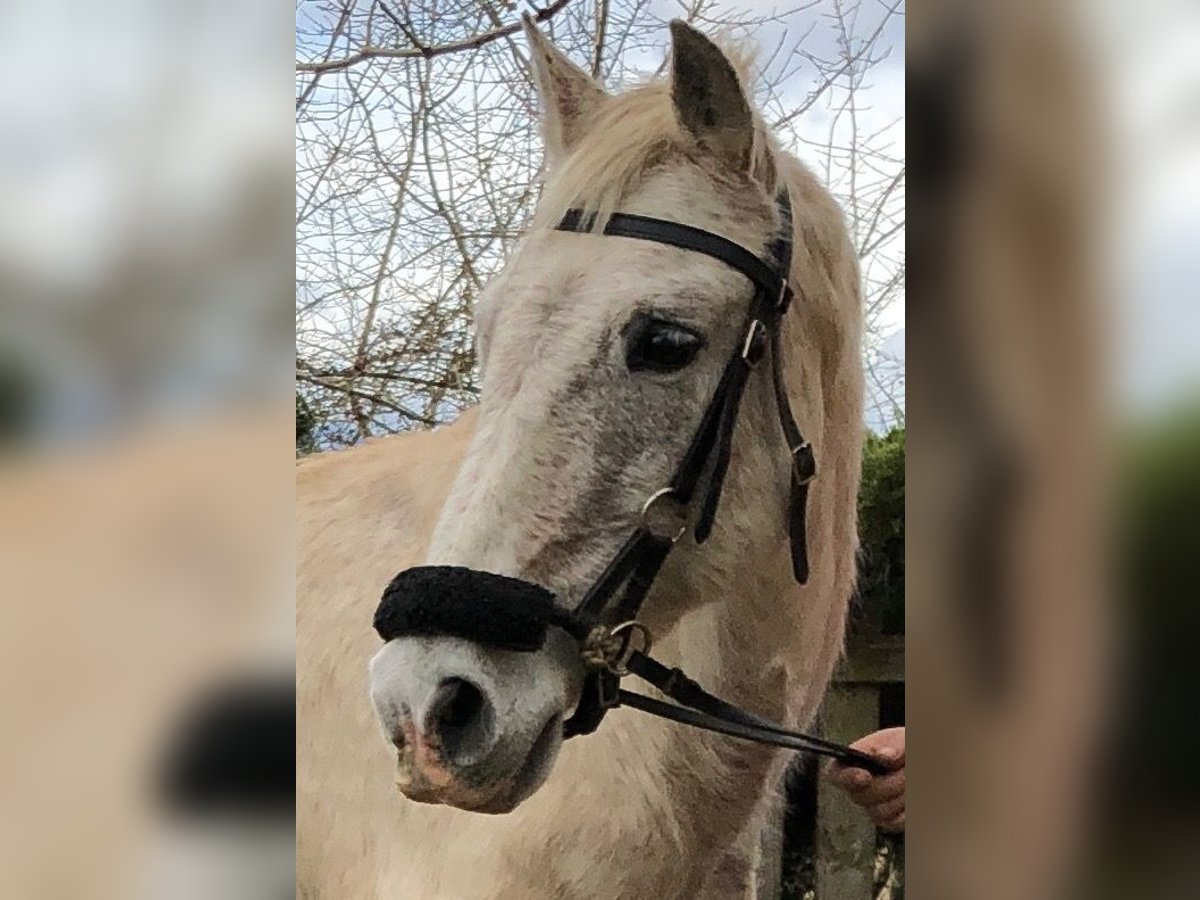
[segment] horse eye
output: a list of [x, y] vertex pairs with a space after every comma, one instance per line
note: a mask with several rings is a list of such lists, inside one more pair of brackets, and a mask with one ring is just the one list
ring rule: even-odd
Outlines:
[[666, 321], [640, 316], [627, 326], [626, 341], [626, 364], [631, 371], [647, 370], [668, 372], [679, 370], [692, 362], [704, 343], [703, 338], [692, 330]]

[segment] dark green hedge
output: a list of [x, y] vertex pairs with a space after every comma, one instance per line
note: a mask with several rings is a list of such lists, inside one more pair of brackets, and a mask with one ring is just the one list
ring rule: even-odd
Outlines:
[[297, 391], [296, 396], [295, 418], [296, 436], [296, 449], [298, 456], [313, 452], [315, 448], [315, 442], [317, 422], [306, 400]]
[[858, 627], [870, 627], [889, 633], [902, 633], [904, 629], [905, 433], [904, 428], [895, 428], [883, 436], [867, 435], [864, 447], [862, 477], [858, 503], [860, 544], [858, 594], [855, 611], [855, 622]]
[[1196, 525], [1200, 501], [1200, 412], [1192, 408], [1143, 427], [1121, 447], [1115, 528], [1119, 565], [1117, 624], [1125, 657], [1122, 674], [1125, 679], [1117, 714], [1116, 771], [1111, 782], [1120, 785], [1111, 819], [1128, 821], [1135, 830], [1143, 825], [1171, 822], [1174, 815], [1194, 810], [1200, 801], [1200, 770], [1194, 765], [1200, 750], [1200, 707], [1196, 702], [1195, 656], [1200, 629], [1200, 593], [1196, 573], [1200, 552], [1200, 528]]

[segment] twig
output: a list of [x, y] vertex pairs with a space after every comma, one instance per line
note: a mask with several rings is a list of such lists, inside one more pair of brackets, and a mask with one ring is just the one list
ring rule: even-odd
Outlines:
[[296, 379], [321, 387], [343, 393], [353, 398], [366, 401], [389, 410], [410, 419], [432, 427], [440, 423], [436, 421], [383, 398], [354, 388], [298, 373]]
[[[447, 54], [468, 50], [474, 50], [500, 39], [510, 36], [522, 29], [520, 21], [465, 39], [435, 46], [418, 45], [410, 48], [391, 48], [364, 46], [358, 52], [341, 59], [309, 63], [296, 63], [297, 72], [322, 73], [345, 69], [372, 58], [428, 59]], [[530, 17], [535, 21], [544, 23], [564, 8], [571, 0], [557, 0], [550, 5], [533, 11]]]
[[605, 41], [609, 15], [609, 0], [598, 0], [596, 7], [596, 27], [594, 39], [594, 49], [593, 62], [591, 74], [593, 78], [597, 79], [601, 78]]

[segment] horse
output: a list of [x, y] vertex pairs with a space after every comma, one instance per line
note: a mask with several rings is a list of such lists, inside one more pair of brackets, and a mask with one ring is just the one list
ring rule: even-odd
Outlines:
[[[810, 576], [802, 586], [793, 577], [786, 512], [791, 461], [779, 430], [770, 371], [751, 372], [733, 434], [728, 472], [710, 537], [702, 544], [685, 535], [658, 574], [639, 617], [656, 637], [656, 656], [681, 666], [709, 690], [791, 728], [811, 725], [841, 651], [856, 565], [856, 508], [862, 436], [861, 292], [856, 253], [838, 203], [798, 159], [784, 152], [749, 99], [743, 59], [681, 22], [672, 22], [668, 73], [612, 95], [527, 22], [545, 149], [542, 191], [526, 234], [477, 302], [475, 326], [483, 380], [479, 404], [448, 426], [367, 441], [352, 449], [306, 458], [297, 468], [297, 879], [304, 898], [722, 898], [755, 896], [760, 839], [780, 810], [781, 781], [792, 754], [616, 708], [593, 734], [563, 742], [562, 725], [579, 703], [584, 675], [577, 661], [552, 634], [536, 653], [494, 649], [451, 636], [411, 636], [381, 646], [370, 625], [381, 591], [397, 571], [423, 563], [462, 566], [541, 585], [568, 608], [578, 602], [636, 523], [641, 504], [676, 470], [729, 357], [740, 344], [753, 284], [714, 258], [663, 244], [602, 235], [614, 212], [652, 216], [712, 231], [760, 255], [782, 225], [776, 195], [785, 186], [793, 208], [794, 248], [788, 277], [796, 297], [782, 321], [779, 348], [788, 399], [820, 463], [806, 506]], [[572, 207], [591, 214], [591, 233], [568, 233], [555, 227]], [[442, 718], [413, 714], [447, 700], [446, 685], [455, 685]]]

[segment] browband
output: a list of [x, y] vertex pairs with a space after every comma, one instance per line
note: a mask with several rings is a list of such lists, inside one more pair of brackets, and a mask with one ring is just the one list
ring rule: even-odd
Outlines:
[[[710, 232], [684, 224], [629, 213], [612, 213], [601, 233], [607, 236], [625, 237], [673, 246], [677, 248], [701, 253], [719, 260], [739, 271], [770, 295], [778, 298], [786, 289], [790, 301], [790, 291], [787, 287], [787, 268], [772, 269], [758, 257], [737, 243]], [[579, 233], [592, 233], [596, 215], [577, 208], [567, 210], [555, 230]], [[783, 263], [782, 257], [774, 255], [775, 250], [786, 253], [789, 267], [791, 241], [788, 237], [786, 251], [773, 245], [769, 250], [772, 259]], [[787, 230], [790, 235], [790, 206], [789, 202]]]

